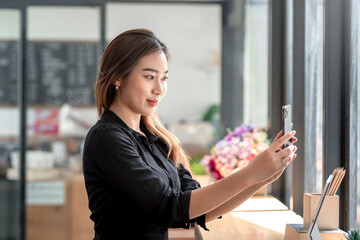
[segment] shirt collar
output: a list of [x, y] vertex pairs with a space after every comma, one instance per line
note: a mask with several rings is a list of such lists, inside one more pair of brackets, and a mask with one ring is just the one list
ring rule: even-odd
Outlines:
[[148, 140], [149, 144], [150, 144], [158, 140], [158, 137], [149, 131], [146, 127], [141, 121], [140, 125], [140, 129], [146, 134], [146, 138], [145, 136], [129, 127], [124, 121], [113, 112], [111, 110], [107, 109], [106, 109], [103, 114], [101, 118], [103, 120], [105, 120], [115, 122], [119, 124], [123, 127], [128, 131], [132, 133], [135, 137], [140, 138], [144, 138]]

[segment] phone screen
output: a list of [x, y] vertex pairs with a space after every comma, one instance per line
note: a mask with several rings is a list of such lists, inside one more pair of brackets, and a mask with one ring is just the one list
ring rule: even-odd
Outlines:
[[[283, 135], [284, 135], [291, 131], [292, 116], [291, 105], [286, 105], [282, 107], [282, 125]], [[283, 145], [283, 148], [285, 148], [291, 144], [290, 140]]]

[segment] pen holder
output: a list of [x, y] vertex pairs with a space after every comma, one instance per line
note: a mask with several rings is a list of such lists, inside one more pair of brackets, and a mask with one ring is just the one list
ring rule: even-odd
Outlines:
[[[323, 204], [318, 217], [316, 223], [320, 231], [321, 230], [339, 230], [339, 195], [332, 195], [334, 196], [327, 195], [324, 200]], [[319, 201], [321, 197], [321, 194], [316, 194], [304, 193], [303, 202], [303, 219], [305, 228], [309, 228], [312, 220], [316, 211]]]

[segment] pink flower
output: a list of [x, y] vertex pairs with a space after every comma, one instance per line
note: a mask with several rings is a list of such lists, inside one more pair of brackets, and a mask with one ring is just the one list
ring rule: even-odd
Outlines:
[[238, 136], [242, 136], [243, 134], [250, 131], [251, 130], [243, 126], [235, 128], [234, 133], [234, 135]]
[[257, 153], [260, 153], [264, 151], [269, 147], [268, 144], [267, 144], [264, 142], [260, 142], [256, 145], [256, 149]]
[[263, 142], [267, 139], [267, 135], [266, 132], [258, 130], [259, 131], [254, 132], [254, 139], [259, 142]]
[[215, 163], [214, 159], [211, 159], [209, 162], [209, 167], [210, 171], [215, 170]]
[[220, 172], [217, 171], [217, 170], [213, 170], [215, 171], [212, 171], [213, 177], [216, 179], [214, 180], [219, 180], [223, 178], [223, 176], [221, 176]]
[[240, 160], [238, 163], [238, 166], [236, 166], [240, 169], [243, 168], [247, 166], [249, 162], [249, 160], [245, 159], [244, 160]]
[[249, 155], [247, 159], [250, 161], [257, 155], [254, 154], [250, 154], [252, 155]]
[[243, 152], [240, 154], [239, 153], [239, 157], [242, 161], [242, 159], [247, 159], [249, 155], [249, 152], [245, 151]]
[[237, 170], [244, 167], [259, 153], [264, 151], [268, 146], [267, 133], [263, 130], [259, 128], [255, 128], [252, 126], [239, 126], [232, 132], [228, 134], [211, 149], [211, 155], [204, 156], [201, 163], [208, 167], [209, 170], [213, 175], [215, 179], [220, 179], [231, 174]]
[[229, 134], [227, 134], [224, 139], [228, 141], [231, 140], [231, 139], [233, 136], [231, 133]]
[[221, 167], [219, 173], [220, 171], [220, 173], [223, 177], [227, 177], [227, 176], [231, 175], [233, 168], [228, 164], [226, 165], [225, 165]]

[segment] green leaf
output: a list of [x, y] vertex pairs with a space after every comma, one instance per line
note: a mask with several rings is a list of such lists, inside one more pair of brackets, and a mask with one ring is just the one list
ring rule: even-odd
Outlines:
[[205, 175], [206, 173], [206, 172], [203, 166], [198, 162], [191, 162], [191, 168], [195, 176], [196, 175]]
[[355, 229], [350, 231], [349, 231], [347, 235], [346, 233], [346, 238], [350, 240], [360, 240], [360, 235], [359, 230]]
[[211, 121], [215, 120], [216, 116], [214, 116], [220, 113], [220, 108], [218, 104], [213, 104], [211, 105], [210, 105], [204, 114], [202, 118], [203, 121]]

